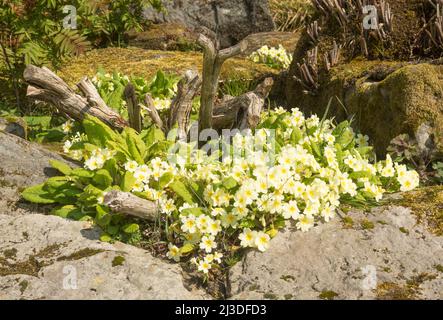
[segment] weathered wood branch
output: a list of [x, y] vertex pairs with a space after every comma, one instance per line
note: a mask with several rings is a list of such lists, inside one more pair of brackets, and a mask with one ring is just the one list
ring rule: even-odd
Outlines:
[[150, 117], [154, 123], [155, 124], [162, 130], [166, 133], [166, 129], [164, 126], [163, 120], [161, 118], [156, 108], [155, 107], [152, 97], [150, 94], [146, 94], [144, 101], [147, 108], [147, 111]]
[[140, 198], [130, 193], [120, 191], [116, 190], [112, 190], [105, 195], [103, 204], [110, 208], [112, 212], [119, 213], [143, 219], [150, 221], [154, 221], [158, 218], [159, 210], [157, 203]]
[[192, 110], [192, 104], [193, 100], [201, 86], [201, 79], [196, 71], [188, 70], [186, 73], [184, 78], [179, 82], [177, 94], [171, 104], [168, 121], [168, 130], [170, 130], [177, 122], [178, 126], [178, 136], [179, 140], [186, 140], [189, 126], [190, 119], [190, 115]]
[[46, 67], [40, 68], [29, 64], [24, 71], [24, 79], [29, 85], [27, 91], [27, 97], [36, 100], [45, 102], [53, 105], [57, 107], [61, 113], [65, 114], [74, 119], [79, 121], [83, 120], [87, 113], [99, 119], [110, 126], [116, 129], [121, 129], [129, 124], [120, 115], [104, 104], [98, 93], [88, 80], [83, 79], [79, 85], [80, 90], [87, 96], [83, 97], [77, 94], [58, 76]]
[[139, 105], [137, 97], [134, 86], [130, 83], [125, 87], [124, 93], [125, 99], [127, 106], [129, 122], [130, 127], [137, 131], [137, 132], [141, 132], [142, 128], [141, 113], [140, 105]]
[[260, 120], [260, 116], [268, 96], [272, 88], [274, 82], [272, 78], [267, 78], [260, 84], [259, 84], [255, 90], [234, 98], [229, 99], [215, 106], [212, 120], [213, 124], [213, 129], [220, 131], [223, 129], [237, 129], [242, 130], [255, 128], [258, 124]]
[[212, 123], [214, 104], [218, 88], [218, 81], [223, 63], [228, 59], [247, 50], [248, 44], [245, 40], [234, 46], [226, 49], [220, 50], [217, 49], [213, 41], [201, 33], [197, 41], [203, 48], [204, 52], [203, 63], [203, 74], [200, 111], [199, 118], [199, 131], [212, 128]]

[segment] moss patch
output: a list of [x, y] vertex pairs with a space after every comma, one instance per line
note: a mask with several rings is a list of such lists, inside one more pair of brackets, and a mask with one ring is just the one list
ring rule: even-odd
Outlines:
[[57, 261], [73, 261], [82, 259], [88, 257], [93, 256], [97, 254], [106, 251], [102, 249], [96, 249], [86, 248], [75, 252], [67, 256], [64, 256], [57, 258]]
[[[197, 52], [160, 51], [152, 50], [146, 50], [131, 47], [129, 48], [109, 48], [93, 50], [78, 58], [74, 59], [59, 71], [59, 75], [71, 85], [79, 81], [82, 77], [86, 75], [90, 77], [94, 76], [98, 69], [101, 68], [108, 72], [118, 71], [125, 74], [139, 76], [150, 79], [155, 75], [158, 70], [162, 70], [166, 72], [182, 74], [189, 69], [195, 69], [201, 72], [202, 66], [202, 54]], [[241, 58], [234, 58], [226, 61], [222, 69], [221, 80], [225, 80], [235, 78], [239, 78], [251, 80], [262, 77], [266, 75], [273, 75], [278, 73], [276, 70]]]
[[24, 292], [27, 288], [29, 284], [27, 280], [24, 280], [20, 282], [19, 285], [20, 291], [22, 295]]
[[322, 291], [319, 295], [319, 298], [323, 300], [333, 300], [339, 295], [336, 292], [328, 290], [324, 290], [326, 291]]
[[425, 224], [429, 231], [439, 236], [443, 236], [443, 186], [430, 186], [432, 187], [421, 188], [403, 195], [403, 199], [396, 201], [400, 205], [410, 208], [412, 212], [417, 218], [417, 222]]
[[405, 284], [399, 284], [391, 282], [385, 282], [378, 285], [374, 291], [378, 300], [412, 300], [419, 299], [421, 290], [420, 285], [427, 281], [435, 279], [437, 275], [422, 273], [408, 280], [407, 280]]
[[361, 229], [362, 228], [364, 230], [369, 230], [374, 229], [375, 226], [374, 223], [366, 219], [360, 222]]
[[196, 42], [196, 37], [186, 28], [182, 25], [173, 23], [164, 23], [160, 24], [151, 24], [147, 30], [141, 32], [137, 31], [127, 33], [129, 46], [152, 50], [187, 51], [200, 51], [200, 49]]
[[352, 218], [348, 216], [344, 216], [346, 217], [343, 217], [342, 222], [343, 222], [343, 226], [344, 228], [348, 228], [348, 229], [353, 227], [354, 226], [354, 222]]
[[112, 266], [114, 267], [123, 265], [125, 261], [125, 258], [122, 256], [118, 256], [114, 257], [114, 258], [112, 262]]
[[9, 255], [9, 258], [5, 257], [0, 257], [0, 276], [14, 275], [19, 274], [23, 274], [37, 277], [40, 269], [52, 263], [45, 259], [50, 258], [59, 250], [61, 245], [51, 245], [39, 251], [39, 252], [34, 255], [29, 256], [27, 260], [19, 261], [10, 261], [13, 256]]
[[263, 296], [264, 299], [273, 300], [277, 300], [278, 298], [279, 297], [275, 294], [271, 292], [267, 292], [269, 293], [265, 293]]

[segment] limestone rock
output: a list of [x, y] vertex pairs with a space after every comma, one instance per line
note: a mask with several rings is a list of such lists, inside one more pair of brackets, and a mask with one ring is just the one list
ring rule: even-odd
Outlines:
[[101, 242], [98, 239], [99, 232], [82, 222], [69, 221], [58, 217], [34, 214], [16, 217], [0, 215], [0, 299], [164, 299], [205, 299], [209, 297], [203, 292], [196, 289], [189, 291], [183, 282], [180, 266], [152, 257], [147, 251], [120, 243], [112, 244]]
[[144, 14], [147, 19], [155, 23], [178, 23], [192, 29], [202, 27], [202, 26], [214, 31], [218, 28], [222, 47], [228, 47], [237, 43], [249, 34], [268, 31], [273, 31], [275, 27], [269, 8], [268, 0], [241, 0], [219, 1], [195, 0], [175, 0], [164, 2], [165, 12], [159, 12], [151, 7], [146, 9]]
[[354, 211], [347, 213], [353, 222], [353, 226], [345, 228], [340, 218], [315, 227], [306, 233], [290, 230], [280, 233], [271, 241], [269, 250], [264, 253], [253, 251], [248, 252], [240, 263], [232, 268], [230, 274], [232, 299], [362, 299], [443, 299], [443, 275], [441, 267], [443, 263], [443, 238], [431, 234], [422, 225], [417, 225], [415, 217], [408, 208], [400, 207], [379, 207], [368, 213]]
[[[5, 133], [0, 131], [0, 205], [3, 214], [17, 215], [22, 213], [26, 213], [37, 209], [37, 205], [20, 202], [20, 193], [27, 187], [43, 183], [49, 177], [56, 175], [58, 172], [50, 167], [49, 160], [54, 159], [61, 161], [65, 161], [60, 155], [45, 149], [38, 144], [32, 143], [13, 135]], [[75, 165], [70, 163], [71, 166]]]

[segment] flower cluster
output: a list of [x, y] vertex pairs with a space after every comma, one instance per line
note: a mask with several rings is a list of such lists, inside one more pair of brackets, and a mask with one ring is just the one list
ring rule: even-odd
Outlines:
[[103, 168], [105, 162], [113, 158], [116, 153], [116, 151], [108, 149], [108, 148], [103, 149], [97, 148], [98, 149], [94, 149], [86, 159], [84, 163], [85, 168], [93, 171], [96, 170]]
[[288, 69], [292, 61], [292, 55], [288, 53], [282, 45], [277, 48], [271, 47], [271, 48], [265, 45], [250, 55], [249, 59], [256, 63], [260, 63], [265, 64], [272, 68], [279, 69]]
[[[74, 149], [72, 148], [75, 143], [80, 143], [83, 139], [83, 137], [78, 131], [74, 136], [64, 142], [63, 149], [64, 153], [65, 153], [70, 157], [75, 160], [79, 161], [83, 160], [84, 156], [84, 154], [83, 150], [79, 149]], [[64, 128], [69, 126], [71, 125], [65, 123]], [[67, 129], [65, 133], [67, 133]], [[71, 130], [70, 128], [69, 131]]]
[[[132, 192], [158, 204], [161, 217], [168, 227], [170, 240], [167, 256], [176, 261], [189, 256], [199, 271], [207, 273], [221, 263], [223, 258], [238, 248], [254, 248], [264, 252], [269, 246], [271, 238], [275, 236], [279, 229], [290, 223], [303, 232], [308, 231], [317, 224], [333, 219], [340, 204], [380, 201], [386, 192], [411, 190], [419, 185], [418, 174], [395, 162], [388, 156], [386, 160], [374, 163], [371, 159], [372, 152], [368, 144], [368, 137], [355, 134], [347, 121], [335, 126], [331, 120], [321, 119], [314, 115], [306, 118], [298, 108], [288, 112], [280, 108], [265, 115], [259, 127], [253, 132], [249, 131], [235, 134], [228, 152], [223, 154], [215, 152], [209, 154], [197, 148], [195, 142], [190, 143], [178, 142], [166, 157], [155, 157], [145, 164], [127, 158], [120, 166], [130, 177]], [[116, 152], [108, 149], [98, 149], [85, 156], [85, 167], [90, 170], [98, 170]]]
[[169, 109], [171, 105], [171, 99], [167, 99], [155, 98], [153, 100], [154, 106], [156, 109], [160, 111]]

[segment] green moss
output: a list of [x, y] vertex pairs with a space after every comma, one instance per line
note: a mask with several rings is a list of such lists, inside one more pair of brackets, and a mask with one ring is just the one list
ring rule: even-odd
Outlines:
[[141, 32], [137, 31], [128, 33], [128, 40], [129, 46], [152, 50], [185, 51], [202, 51], [196, 42], [196, 38], [183, 25], [172, 23], [163, 23], [161, 24], [151, 24], [147, 30]]
[[47, 259], [52, 257], [58, 250], [62, 245], [58, 244], [54, 244], [56, 245], [51, 245], [41, 250], [34, 255], [29, 256], [26, 260], [20, 261], [14, 261], [12, 262], [5, 258], [0, 257], [0, 276], [14, 275], [19, 274], [23, 274], [37, 277], [40, 269], [46, 266], [51, 264], [51, 261]]
[[412, 300], [417, 298], [417, 292], [406, 286], [399, 285], [395, 283], [389, 282], [386, 282], [379, 284], [375, 290], [376, 296], [378, 300]]
[[267, 292], [269, 293], [266, 293], [263, 295], [264, 299], [273, 300], [278, 300], [278, 296], [275, 294], [271, 292]]
[[397, 201], [396, 204], [410, 208], [412, 213], [415, 215], [418, 223], [423, 224], [427, 227], [429, 231], [439, 236], [443, 236], [443, 186], [433, 186], [422, 188], [403, 194], [403, 198]]
[[67, 256], [64, 256], [57, 258], [57, 261], [73, 261], [82, 259], [88, 257], [93, 256], [97, 254], [106, 251], [102, 249], [96, 249], [86, 248], [75, 252]]
[[362, 229], [367, 230], [374, 229], [375, 226], [373, 222], [370, 221], [365, 219], [366, 220], [361, 221], [360, 226], [361, 224]]
[[354, 226], [354, 222], [352, 218], [348, 216], [344, 216], [342, 220], [344, 228], [352, 228]]
[[382, 225], [387, 225], [388, 223], [387, 222], [382, 220], [379, 220], [376, 222]]
[[10, 248], [12, 249], [8, 249], [4, 251], [3, 252], [4, 257], [9, 259], [14, 258], [15, 258], [17, 253], [17, 249], [15, 248]]
[[249, 291], [255, 291], [259, 289], [261, 287], [257, 284], [253, 284], [249, 287]]
[[24, 280], [20, 282], [19, 285], [21, 294], [23, 294], [25, 290], [26, 290], [29, 284], [27, 280]]
[[402, 233], [407, 234], [409, 234], [409, 230], [405, 229], [407, 228], [401, 227], [399, 229]]
[[421, 291], [420, 285], [427, 281], [435, 279], [436, 275], [432, 274], [422, 273], [416, 276], [415, 276], [410, 279], [406, 280], [406, 284], [401, 284], [390, 282], [385, 282], [378, 285], [374, 292], [376, 293], [377, 299], [382, 300], [412, 300], [419, 299]]
[[[72, 85], [76, 83], [85, 75], [90, 77], [94, 76], [98, 68], [102, 68], [108, 72], [118, 71], [125, 74], [139, 76], [150, 79], [155, 75], [158, 70], [162, 70], [169, 73], [176, 73], [181, 74], [190, 69], [195, 69], [201, 72], [202, 68], [202, 54], [197, 52], [160, 51], [156, 50], [146, 50], [130, 47], [128, 48], [109, 48], [94, 50], [81, 57], [74, 59], [59, 71], [59, 75], [67, 82]], [[221, 76], [221, 80], [225, 80], [233, 78], [250, 80], [261, 78], [265, 75], [270, 75], [277, 74], [277, 71], [266, 66], [254, 63], [248, 60], [240, 58], [234, 58], [226, 61], [222, 69]]]
[[284, 297], [285, 300], [289, 300], [293, 299], [294, 296], [291, 294], [285, 294]]
[[319, 295], [319, 298], [323, 300], [333, 300], [339, 295], [336, 292], [328, 290], [324, 290], [326, 291], [322, 291]]
[[114, 257], [114, 258], [112, 262], [112, 266], [114, 267], [123, 265], [125, 261], [125, 258], [122, 256], [118, 256]]
[[443, 265], [442, 265], [438, 264], [440, 265], [435, 265], [434, 268], [438, 271], [442, 273], [443, 273]]
[[295, 277], [291, 275], [283, 275], [279, 278], [287, 282], [294, 281], [295, 281]]

